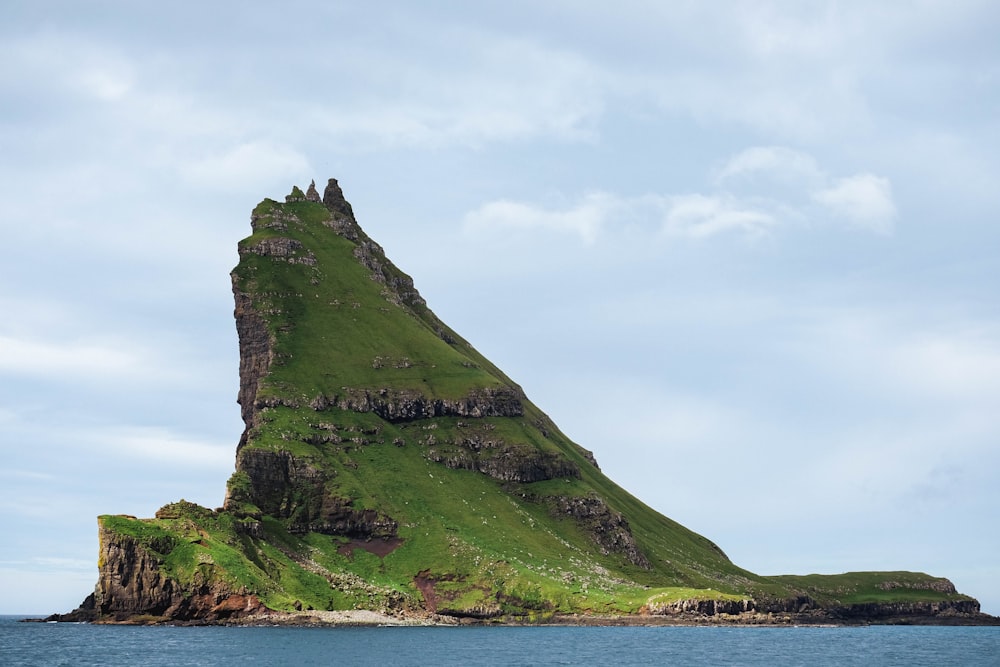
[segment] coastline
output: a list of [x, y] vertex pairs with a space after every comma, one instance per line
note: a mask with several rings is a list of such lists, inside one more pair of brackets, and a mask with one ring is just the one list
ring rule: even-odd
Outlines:
[[183, 620], [151, 615], [138, 615], [125, 618], [85, 618], [72, 614], [54, 614], [44, 618], [22, 618], [21, 622], [58, 622], [115, 625], [223, 626], [232, 627], [495, 627], [765, 627], [780, 628], [803, 627], [854, 627], [878, 625], [959, 627], [1000, 626], [1000, 618], [983, 613], [971, 614], [960, 613], [906, 616], [856, 617], [842, 618], [828, 612], [788, 613], [755, 613], [706, 615], [694, 613], [659, 615], [638, 614], [634, 615], [544, 614], [531, 617], [516, 616], [489, 618], [461, 617], [428, 613], [406, 613], [390, 614], [368, 610], [321, 611], [317, 610], [288, 612], [269, 610], [233, 618], [211, 620], [191, 619]]

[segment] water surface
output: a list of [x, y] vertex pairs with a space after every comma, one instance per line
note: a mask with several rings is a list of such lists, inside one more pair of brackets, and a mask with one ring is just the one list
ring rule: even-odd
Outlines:
[[1000, 665], [1000, 627], [865, 627], [843, 628], [815, 627], [779, 628], [729, 627], [417, 627], [347, 628], [144, 627], [15, 622], [17, 617], [0, 617], [0, 665], [7, 667], [26, 665], [146, 665], [150, 666], [239, 665], [448, 665], [795, 665]]

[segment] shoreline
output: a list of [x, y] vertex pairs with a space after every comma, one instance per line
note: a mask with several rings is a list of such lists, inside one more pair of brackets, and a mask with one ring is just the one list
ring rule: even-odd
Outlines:
[[487, 618], [459, 617], [427, 613], [407, 614], [390, 614], [368, 610], [282, 612], [268, 611], [223, 619], [174, 619], [160, 616], [140, 615], [124, 618], [106, 618], [88, 619], [72, 614], [56, 614], [41, 618], [22, 618], [19, 622], [40, 623], [87, 623], [103, 625], [141, 625], [251, 627], [568, 627], [754, 627], [766, 628], [822, 627], [827, 628], [877, 626], [1000, 627], [1000, 618], [986, 614], [941, 614], [929, 616], [900, 616], [857, 618], [838, 618], [825, 614], [758, 613], [729, 615], [721, 614], [620, 615], [551, 614], [531, 618], [509, 617]]

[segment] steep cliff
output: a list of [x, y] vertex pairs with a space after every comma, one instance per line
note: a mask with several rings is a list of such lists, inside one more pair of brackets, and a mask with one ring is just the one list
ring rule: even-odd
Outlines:
[[623, 615], [652, 619], [785, 618], [813, 619], [980, 618], [977, 602], [928, 575], [904, 573], [843, 575], [846, 579], [763, 577], [735, 566], [715, 544], [655, 512], [605, 477], [590, 452], [571, 441], [526, 397], [522, 389], [434, 315], [409, 278], [360, 227], [337, 182], [331, 178], [322, 196], [312, 183], [305, 193], [296, 187], [283, 203], [267, 199], [253, 210], [250, 236], [239, 243], [239, 265], [231, 272], [240, 355], [238, 399], [244, 423], [223, 509], [209, 510], [183, 501], [163, 507], [153, 520], [109, 515], [100, 518], [101, 546], [98, 587], [72, 618], [117, 622], [137, 619], [227, 623], [268, 613], [363, 609], [398, 615], [517, 621]]

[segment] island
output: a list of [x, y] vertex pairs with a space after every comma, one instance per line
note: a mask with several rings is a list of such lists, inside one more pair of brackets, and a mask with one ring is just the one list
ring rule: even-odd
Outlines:
[[735, 565], [715, 543], [655, 511], [604, 475], [590, 450], [572, 442], [514, 381], [432, 313], [407, 274], [398, 269], [360, 226], [336, 179], [330, 179], [321, 197], [313, 182], [304, 192], [295, 186], [283, 202], [265, 198], [251, 213], [252, 233], [238, 244], [240, 261], [231, 274], [240, 354], [238, 399], [244, 424], [223, 506], [212, 510], [182, 500], [165, 505], [149, 520], [117, 514], [99, 517], [98, 579], [94, 592], [74, 611], [47, 619], [104, 623], [383, 624], [832, 624], [881, 623], [994, 624], [998, 621], [944, 578], [907, 571], [764, 577]]

